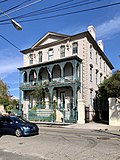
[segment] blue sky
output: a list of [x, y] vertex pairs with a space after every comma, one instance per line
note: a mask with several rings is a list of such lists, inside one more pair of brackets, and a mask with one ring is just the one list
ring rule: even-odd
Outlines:
[[[69, 8], [69, 6], [67, 10], [61, 10], [54, 12], [39, 15], [22, 19], [14, 19], [22, 25], [23, 29], [22, 31], [15, 30], [12, 24], [8, 24], [1, 22], [3, 20], [8, 18], [0, 15], [0, 35], [4, 36], [6, 38], [22, 50], [30, 47], [42, 37], [46, 32], [51, 31], [66, 34], [70, 34], [70, 35], [86, 31], [88, 26], [91, 25], [95, 26], [97, 40], [102, 39], [104, 44], [104, 50], [106, 55], [113, 65], [115, 69], [114, 70], [120, 69], [120, 57], [119, 59], [120, 51], [120, 5], [100, 9], [86, 12], [81, 12], [74, 14], [59, 17], [51, 18], [46, 18], [39, 20], [33, 20], [29, 22], [20, 22], [22, 21], [31, 20], [31, 19], [47, 17], [55, 15], [60, 14], [71, 12], [79, 11], [84, 9], [93, 8], [114, 3], [120, 2], [120, 0], [84, 0], [84, 5], [73, 8]], [[0, 36], [0, 77], [9, 87], [10, 94], [14, 96], [19, 97], [19, 72], [17, 69], [18, 67], [22, 67], [23, 64], [22, 53], [6, 41]], [[17, 16], [27, 13], [45, 8], [60, 3], [68, 1], [69, 0], [60, 0], [59, 2], [55, 0], [28, 0], [30, 1], [17, 8], [27, 5], [28, 7], [17, 10], [11, 13], [7, 13], [11, 18], [15, 18]], [[4, 11], [13, 7], [25, 1], [26, 0], [17, 1], [13, 1], [7, 0], [3, 2], [0, 0], [0, 9]], [[83, 0], [70, 0], [72, 1], [63, 5], [67, 5], [75, 3], [79, 3], [83, 4]], [[33, 5], [29, 5], [28, 4], [35, 2]], [[86, 3], [92, 2], [90, 5]], [[9, 22], [9, 20], [5, 22]]]

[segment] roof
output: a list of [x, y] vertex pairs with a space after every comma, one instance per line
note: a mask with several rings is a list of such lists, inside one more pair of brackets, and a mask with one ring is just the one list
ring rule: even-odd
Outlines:
[[[89, 42], [90, 42], [103, 58], [107, 63], [110, 67], [112, 69], [114, 69], [113, 65], [111, 63], [104, 53], [98, 45], [94, 38], [92, 36], [89, 32], [90, 31], [84, 31], [86, 32], [82, 32], [74, 35], [69, 35], [61, 34], [54, 32], [48, 32], [33, 45], [32, 47], [21, 51], [21, 53], [26, 54], [31, 52], [35, 50], [38, 50], [49, 47], [52, 47], [56, 45], [61, 43], [66, 42], [69, 40], [70, 41], [74, 39], [85, 37], [87, 38]], [[51, 38], [51, 36], [54, 40], [55, 41], [51, 41], [47, 43], [43, 43], [49, 38]]]

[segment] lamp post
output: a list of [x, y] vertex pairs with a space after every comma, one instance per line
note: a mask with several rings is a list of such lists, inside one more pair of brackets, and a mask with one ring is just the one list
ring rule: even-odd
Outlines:
[[7, 14], [0, 9], [0, 12], [9, 18], [15, 29], [20, 30], [22, 30], [22, 26], [9, 16], [7, 15], [9, 14]]

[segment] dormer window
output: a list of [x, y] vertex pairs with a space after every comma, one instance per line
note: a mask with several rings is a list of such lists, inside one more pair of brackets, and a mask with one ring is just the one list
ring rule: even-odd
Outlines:
[[48, 60], [53, 60], [53, 49], [51, 49], [53, 48], [49, 49], [48, 54]]
[[29, 64], [33, 64], [33, 54], [30, 54], [29, 57]]
[[72, 45], [72, 52], [73, 54], [77, 54], [78, 52], [78, 42], [74, 42]]
[[38, 54], [38, 61], [41, 62], [42, 62], [42, 55], [43, 55], [41, 50]]
[[61, 58], [65, 57], [65, 45], [61, 45], [60, 50], [60, 58]]

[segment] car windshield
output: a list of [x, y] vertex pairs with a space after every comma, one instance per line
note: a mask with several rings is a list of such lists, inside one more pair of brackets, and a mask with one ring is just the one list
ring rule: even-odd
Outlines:
[[26, 123], [27, 121], [21, 118], [17, 117], [12, 117], [13, 121], [16, 123]]

